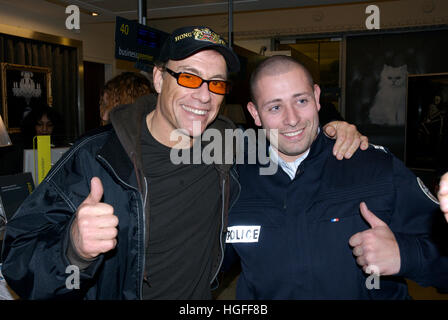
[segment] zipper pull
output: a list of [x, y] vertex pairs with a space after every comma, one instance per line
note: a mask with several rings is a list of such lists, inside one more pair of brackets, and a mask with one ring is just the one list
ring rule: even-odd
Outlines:
[[143, 279], [146, 284], [150, 287], [151, 287], [151, 285], [149, 281], [149, 279], [146, 273], [145, 271]]

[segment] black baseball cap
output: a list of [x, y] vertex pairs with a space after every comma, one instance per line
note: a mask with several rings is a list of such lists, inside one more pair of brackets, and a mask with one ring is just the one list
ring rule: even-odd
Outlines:
[[161, 62], [165, 62], [169, 60], [181, 60], [186, 58], [199, 51], [207, 49], [212, 49], [218, 51], [225, 59], [229, 72], [238, 72], [240, 68], [240, 63], [237, 56], [221, 37], [221, 36], [209, 28], [202, 26], [190, 26], [177, 29], [171, 33], [165, 41], [161, 49], [158, 60]]

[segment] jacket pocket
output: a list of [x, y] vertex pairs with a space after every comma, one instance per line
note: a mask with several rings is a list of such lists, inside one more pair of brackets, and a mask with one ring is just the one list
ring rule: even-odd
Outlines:
[[337, 191], [327, 192], [320, 195], [307, 210], [307, 218], [310, 223], [326, 223], [343, 222], [346, 220], [359, 217], [362, 220], [359, 206], [361, 202], [365, 202], [369, 210], [386, 223], [390, 223], [393, 205], [394, 192], [392, 183], [379, 183], [369, 185], [346, 188]]
[[239, 200], [230, 211], [229, 220], [229, 226], [242, 225], [257, 225], [270, 228], [275, 228], [281, 226], [284, 222], [285, 217], [280, 206], [271, 201], [263, 199], [251, 199], [249, 200]]

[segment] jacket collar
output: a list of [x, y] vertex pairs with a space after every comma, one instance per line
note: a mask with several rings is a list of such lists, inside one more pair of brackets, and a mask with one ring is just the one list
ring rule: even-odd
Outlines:
[[[316, 138], [311, 145], [309, 152], [307, 156], [307, 157], [303, 160], [308, 162], [310, 160], [317, 157], [325, 150], [325, 146], [328, 144], [332, 143], [330, 138], [327, 138], [323, 132], [323, 129], [320, 127], [319, 133], [318, 133]], [[269, 148], [270, 144], [268, 140], [267, 140], [265, 152], [265, 159], [270, 159], [269, 153], [270, 155]], [[269, 163], [262, 163], [258, 161], [258, 164], [265, 167], [269, 166]]]
[[142, 168], [141, 163], [141, 150], [140, 152], [141, 145], [142, 119], [148, 114], [154, 110], [156, 105], [157, 99], [156, 95], [151, 94], [138, 98], [134, 104], [126, 105], [122, 105], [112, 109], [110, 113], [110, 119], [119, 141], [133, 163], [140, 169]]
[[107, 141], [99, 151], [97, 155], [98, 156], [106, 161], [111, 167], [116, 175], [128, 184], [135, 184], [130, 182], [131, 178], [134, 167], [121, 143], [111, 125], [109, 125], [111, 133]]
[[[122, 105], [112, 109], [110, 113], [110, 118], [114, 133], [110, 137], [108, 142], [103, 147], [100, 153], [112, 166], [119, 176], [125, 181], [129, 182], [129, 178], [133, 170], [142, 171], [141, 154], [141, 137], [143, 118], [155, 109], [157, 102], [157, 96], [152, 94], [138, 98], [134, 104], [126, 105]], [[236, 129], [235, 125], [228, 119], [222, 116], [218, 116], [217, 119], [207, 128], [220, 131], [223, 137], [225, 137], [225, 129]], [[232, 164], [224, 164], [224, 158], [221, 164], [214, 165], [221, 172], [228, 172]], [[225, 158], [226, 151], [224, 148], [223, 156]], [[223, 138], [223, 148], [225, 147]], [[118, 149], [116, 145], [120, 145]]]
[[328, 144], [331, 144], [332, 139], [328, 138], [324, 133], [323, 129], [321, 127], [319, 132], [316, 138], [313, 142], [310, 148], [310, 152], [305, 160], [310, 160], [315, 158], [321, 155], [321, 153], [325, 150], [329, 150], [324, 147]]

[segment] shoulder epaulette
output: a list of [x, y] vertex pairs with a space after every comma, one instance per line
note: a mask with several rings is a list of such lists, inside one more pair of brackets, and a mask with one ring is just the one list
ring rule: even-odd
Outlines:
[[369, 144], [369, 145], [378, 150], [380, 150], [386, 153], [387, 154], [388, 152], [383, 146], [377, 145], [370, 143]]

